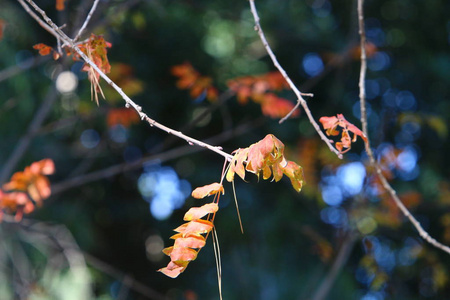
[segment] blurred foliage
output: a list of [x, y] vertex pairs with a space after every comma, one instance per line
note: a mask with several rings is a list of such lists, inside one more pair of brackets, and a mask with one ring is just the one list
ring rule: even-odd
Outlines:
[[[228, 152], [251, 145], [271, 132], [286, 144], [286, 157], [304, 167], [306, 184], [299, 195], [290, 186], [290, 181], [258, 182], [256, 176], [236, 180], [236, 190], [245, 233], [241, 235], [231, 191], [222, 196], [215, 222], [221, 247], [224, 299], [312, 299], [345, 245], [349, 245], [348, 256], [326, 299], [447, 299], [449, 292], [449, 255], [424, 243], [382, 190], [367, 164], [362, 142], [355, 143], [341, 162], [319, 139], [303, 112], [284, 123], [262, 115], [260, 104], [252, 101], [243, 106], [236, 97], [222, 97], [230, 80], [266, 74], [274, 69], [257, 35], [247, 1], [131, 1], [101, 1], [83, 38], [100, 33], [113, 45], [108, 51], [112, 77], [151, 117], [168, 126], [201, 140], [216, 136], [214, 143]], [[54, 194], [21, 223], [3, 222], [0, 226], [0, 299], [158, 299], [138, 283], [172, 299], [219, 299], [213, 249], [210, 240], [187, 271], [174, 280], [156, 272], [168, 262], [159, 250], [169, 245], [172, 229], [179, 226], [188, 207], [205, 204], [188, 197], [192, 189], [219, 180], [224, 159], [211, 152], [192, 153], [196, 149], [132, 118], [110, 87], [101, 82], [107, 100], [100, 100], [100, 108], [90, 100], [90, 85], [80, 63], [68, 58], [57, 61], [39, 56], [32, 46], [41, 43], [57, 48], [54, 38], [36, 24], [15, 0], [0, 0], [0, 132], [1, 140], [0, 167], [7, 163], [22, 137], [32, 136], [29, 148], [9, 176], [44, 157], [54, 160], [56, 172], [49, 177]], [[383, 170], [401, 197], [428, 232], [442, 242], [450, 243], [450, 187], [448, 126], [450, 115], [450, 24], [449, 20], [450, 2], [442, 0], [416, 1], [365, 1], [366, 30], [371, 49], [366, 83], [371, 141]], [[325, 0], [287, 1], [265, 0], [256, 3], [265, 33], [280, 62], [302, 92], [315, 93], [308, 101], [315, 118], [343, 114], [351, 124], [359, 125], [358, 77], [359, 73], [356, 1], [340, 2]], [[203, 76], [212, 80], [219, 93], [219, 101], [212, 103], [197, 93], [192, 100], [188, 91], [178, 89], [170, 68], [188, 62]], [[73, 37], [91, 6], [90, 1], [67, 1], [63, 11], [55, 11], [55, 0], [41, 0], [38, 4]], [[27, 133], [29, 124], [48, 97], [57, 97], [43, 124]], [[76, 78], [74, 91], [57, 92], [58, 82], [63, 71], [72, 71]], [[295, 94], [283, 89], [276, 96], [295, 103]], [[70, 186], [69, 178], [89, 181]], [[103, 170], [98, 180], [90, 180], [92, 173]], [[197, 116], [204, 114], [200, 121], [188, 126]]]

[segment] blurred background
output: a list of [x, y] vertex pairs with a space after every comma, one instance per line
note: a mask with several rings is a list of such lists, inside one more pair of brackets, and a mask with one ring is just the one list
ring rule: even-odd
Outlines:
[[[259, 180], [250, 174], [246, 182], [236, 178], [236, 192], [245, 233], [241, 235], [231, 185], [226, 183], [215, 223], [219, 238], [223, 272], [222, 287], [224, 299], [367, 299], [449, 299], [449, 255], [423, 242], [373, 176], [360, 138], [341, 161], [324, 145], [300, 108], [298, 115], [278, 125], [277, 105], [264, 107], [257, 99], [242, 100], [229, 89], [231, 79], [262, 75], [275, 70], [258, 37], [247, 1], [160, 0], [101, 1], [82, 39], [88, 38], [91, 33], [100, 34], [113, 45], [108, 50], [112, 79], [154, 119], [174, 129], [221, 147], [227, 152], [246, 147], [272, 133], [286, 145], [286, 157], [302, 165], [307, 185], [297, 194], [286, 177], [278, 183]], [[219, 299], [215, 259], [211, 239], [183, 274], [174, 280], [156, 272], [170, 261], [160, 250], [173, 244], [170, 237], [188, 209], [211, 201], [190, 198], [192, 189], [220, 180], [223, 158], [152, 128], [125, 109], [123, 101], [106, 83], [100, 82], [107, 100], [91, 101], [91, 87], [82, 63], [65, 56], [56, 61], [49, 56], [40, 56], [33, 46], [42, 43], [58, 49], [56, 40], [36, 23], [15, 0], [0, 0], [0, 168], [2, 183], [37, 160], [51, 158], [57, 170], [50, 177], [52, 196], [19, 223], [7, 214], [0, 225], [0, 299]], [[366, 85], [370, 136], [376, 157], [401, 199], [431, 235], [446, 244], [450, 244], [450, 187], [448, 126], [450, 115], [450, 2], [442, 0], [416, 1], [366, 1], [365, 10], [369, 60]], [[315, 94], [307, 101], [315, 118], [340, 114], [360, 128], [358, 95], [359, 59], [356, 1], [303, 0], [263, 0], [256, 3], [267, 38], [280, 62], [301, 91]], [[89, 11], [93, 1], [67, 0], [64, 10], [56, 11], [54, 0], [39, 0], [37, 4], [73, 38]], [[210, 83], [197, 93], [180, 88], [179, 77], [173, 75], [173, 66], [189, 62]], [[287, 89], [273, 91], [276, 96], [295, 104], [295, 95]], [[214, 87], [218, 93], [217, 100], [206, 92]]]

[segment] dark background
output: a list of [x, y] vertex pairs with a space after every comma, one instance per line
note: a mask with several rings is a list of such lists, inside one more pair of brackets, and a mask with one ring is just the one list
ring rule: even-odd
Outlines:
[[[191, 99], [187, 91], [177, 89], [170, 67], [188, 61], [203, 75], [211, 77], [221, 93], [227, 90], [226, 80], [245, 75], [256, 75], [275, 70], [253, 28], [254, 23], [247, 1], [153, 1], [101, 1], [83, 38], [94, 32], [113, 44], [107, 55], [114, 68], [119, 62], [133, 68], [132, 77], [113, 75], [120, 86], [128, 78], [139, 87], [129, 93], [151, 118], [200, 140], [215, 138], [211, 143], [222, 146], [227, 152], [246, 147], [272, 133], [286, 144], [286, 156], [305, 167], [306, 187], [297, 195], [286, 178], [278, 183], [258, 180], [249, 174], [247, 183], [237, 178], [236, 188], [245, 234], [240, 232], [231, 185], [227, 183], [215, 224], [219, 235], [223, 273], [222, 286], [224, 299], [446, 299], [449, 294], [449, 255], [423, 242], [414, 229], [396, 210], [385, 193], [374, 190], [373, 177], [362, 168], [368, 163], [360, 139], [341, 161], [326, 149], [303, 113], [279, 125], [277, 120], [262, 115], [259, 104], [251, 102], [243, 107], [234, 96], [218, 104], [201, 98]], [[187, 208], [208, 202], [187, 197], [193, 188], [219, 181], [224, 159], [216, 154], [193, 147], [141, 122], [127, 128], [107, 126], [107, 116], [110, 109], [124, 104], [106, 84], [102, 85], [108, 100], [101, 100], [99, 108], [90, 99], [90, 84], [81, 70], [82, 63], [66, 58], [56, 61], [39, 56], [33, 45], [40, 43], [56, 46], [54, 38], [43, 29], [13, 0], [0, 0], [0, 17], [6, 24], [0, 44], [0, 167], [6, 164], [29, 131], [28, 126], [42, 106], [51, 105], [42, 125], [33, 130], [28, 147], [12, 172], [16, 172], [35, 161], [48, 157], [54, 160], [57, 172], [50, 177], [54, 194], [20, 224], [4, 221], [0, 226], [0, 299], [218, 299], [218, 287], [213, 248], [210, 239], [195, 261], [176, 280], [155, 272], [169, 262], [158, 250], [171, 244], [172, 230], [180, 225]], [[448, 128], [450, 112], [450, 10], [449, 1], [388, 1], [367, 1], [365, 8], [367, 39], [374, 46], [368, 62], [367, 89], [370, 137], [377, 156], [391, 175], [391, 183], [427, 231], [441, 242], [450, 243], [450, 201]], [[280, 62], [302, 92], [315, 93], [307, 102], [316, 119], [341, 113], [360, 128], [358, 89], [359, 64], [356, 1], [266, 1], [256, 3], [267, 38]], [[65, 32], [73, 33], [90, 8], [90, 1], [68, 1], [65, 11], [56, 12], [53, 0], [37, 2], [58, 25], [66, 24]], [[80, 79], [76, 91], [63, 94], [55, 90], [56, 73], [71, 70]], [[210, 109], [200, 124], [186, 128], [198, 113]], [[286, 90], [278, 94], [295, 103], [295, 95]], [[151, 203], [169, 207], [169, 211], [150, 210]]]

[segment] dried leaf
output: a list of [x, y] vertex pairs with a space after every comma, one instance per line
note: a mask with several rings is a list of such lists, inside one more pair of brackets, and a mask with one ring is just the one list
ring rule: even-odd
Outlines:
[[296, 162], [288, 161], [287, 165], [283, 168], [283, 172], [291, 181], [291, 183], [294, 188], [297, 192], [300, 192], [302, 188], [304, 180], [303, 172], [302, 167], [295, 163]]
[[188, 221], [200, 219], [208, 214], [217, 212], [219, 206], [215, 203], [209, 203], [199, 207], [194, 207], [189, 209], [186, 213], [184, 217], [184, 221]]
[[[347, 121], [342, 114], [338, 114], [337, 117], [321, 117], [319, 120], [322, 124], [325, 130], [326, 130], [326, 134], [330, 136], [334, 136], [339, 135], [338, 127], [342, 127], [342, 132], [341, 141], [336, 143], [336, 148], [342, 153], [349, 151], [351, 147], [351, 143], [356, 141], [358, 135], [365, 141], [367, 141], [367, 138], [363, 132], [358, 128], [354, 125]], [[355, 135], [351, 138], [349, 132], [351, 132]]]
[[197, 257], [198, 252], [195, 250], [190, 248], [184, 247], [176, 247], [174, 246], [171, 253], [170, 252], [170, 257], [172, 262], [183, 262], [195, 260]]
[[204, 247], [206, 243], [205, 238], [202, 236], [192, 236], [183, 238], [181, 237], [176, 239], [174, 244], [174, 248], [181, 247], [185, 247], [197, 249]]
[[224, 190], [222, 185], [219, 183], [211, 183], [213, 184], [205, 185], [206, 186], [196, 188], [192, 193], [192, 197], [197, 199], [201, 199], [207, 196], [214, 195], [220, 193], [224, 194]]
[[33, 46], [34, 49], [39, 50], [39, 54], [42, 56], [45, 56], [51, 54], [53, 50], [52, 47], [46, 45], [42, 43], [40, 43]]

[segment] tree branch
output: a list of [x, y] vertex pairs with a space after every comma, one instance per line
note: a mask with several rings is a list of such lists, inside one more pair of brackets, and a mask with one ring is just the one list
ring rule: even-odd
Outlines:
[[254, 0], [249, 0], [251, 11], [253, 15], [255, 23], [255, 29], [258, 33], [261, 40], [275, 67], [276, 67], [285, 79], [296, 96], [297, 98], [297, 104], [291, 112], [278, 122], [280, 123], [284, 122], [293, 112], [300, 105], [302, 106], [306, 113], [310, 122], [313, 126], [319, 135], [321, 139], [325, 142], [332, 152], [334, 153], [341, 159], [343, 158], [342, 154], [332, 145], [330, 141], [322, 131], [317, 123], [314, 119], [305, 99], [301, 96], [311, 95], [301, 93], [295, 85], [282, 67], [279, 63], [275, 55], [271, 49], [268, 43], [260, 24], [260, 19], [255, 6]]
[[347, 261], [352, 251], [356, 241], [357, 237], [355, 233], [349, 231], [346, 236], [332, 265], [330, 270], [324, 278], [321, 283], [317, 288], [315, 293], [311, 298], [311, 300], [321, 300], [325, 299], [333, 285], [342, 268]]
[[23, 136], [21, 138], [18, 143], [15, 147], [10, 156], [6, 161], [0, 173], [0, 184], [4, 183], [8, 179], [16, 165], [22, 157], [28, 148], [30, 144], [32, 139], [37, 131], [41, 128], [42, 124], [50, 111], [54, 102], [56, 101], [58, 95], [55, 87], [51, 86], [49, 91], [37, 112], [36, 113], [28, 128], [27, 133]]
[[89, 12], [83, 24], [77, 34], [74, 38], [74, 42], [76, 42], [80, 37], [83, 32], [87, 26], [97, 6], [99, 2], [99, 0], [95, 0], [90, 11]]
[[[105, 178], [108, 178], [124, 172], [131, 171], [142, 167], [142, 165], [148, 162], [163, 162], [177, 158], [181, 156], [197, 152], [203, 150], [200, 148], [194, 148], [186, 145], [157, 154], [144, 157], [142, 159], [132, 162], [126, 162], [111, 166], [104, 169], [98, 170], [90, 173], [67, 179], [59, 183], [52, 185], [52, 195], [58, 194], [72, 188], [91, 182]], [[227, 140], [230, 136], [234, 137], [243, 133], [247, 132], [249, 128], [253, 128], [260, 125], [262, 122], [262, 118], [261, 120], [243, 124], [232, 130], [224, 132], [214, 137], [207, 139], [207, 141], [214, 142], [222, 142]]]
[[358, 19], [360, 39], [361, 57], [361, 63], [359, 85], [360, 92], [359, 94], [360, 100], [361, 120], [363, 131], [367, 138], [365, 145], [365, 149], [369, 157], [370, 163], [375, 170], [378, 177], [383, 187], [389, 194], [396, 205], [408, 219], [416, 229], [421, 237], [430, 244], [439, 249], [449, 254], [450, 254], [450, 247], [446, 246], [430, 236], [428, 232], [424, 230], [421, 225], [405, 206], [397, 195], [396, 191], [391, 186], [382, 172], [382, 169], [376, 161], [370, 145], [370, 141], [368, 131], [368, 127], [366, 107], [365, 79], [367, 67], [366, 50], [365, 48], [366, 40], [363, 8], [364, 0], [358, 0]]
[[125, 94], [120, 87], [119, 87], [104, 73], [98, 68], [96, 64], [89, 59], [75, 44], [74, 40], [70, 38], [48, 17], [44, 11], [40, 8], [31, 0], [26, 0], [42, 17], [45, 21], [52, 29], [54, 35], [64, 42], [62, 46], [66, 46], [77, 52], [84, 61], [91, 67], [111, 86], [119, 93], [125, 102], [125, 107], [132, 107], [138, 114], [143, 121], [145, 120], [151, 127], [155, 127], [167, 133], [178, 137], [186, 141], [190, 145], [196, 145], [205, 148], [222, 156], [230, 162], [233, 156], [221, 150], [221, 147], [213, 146], [188, 136], [178, 131], [176, 131], [150, 118], [147, 114], [143, 112], [142, 107], [138, 105]]

